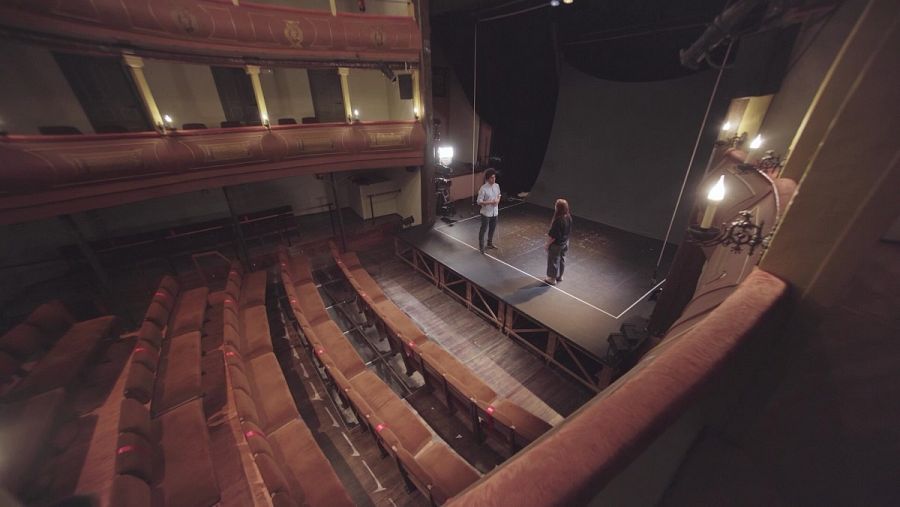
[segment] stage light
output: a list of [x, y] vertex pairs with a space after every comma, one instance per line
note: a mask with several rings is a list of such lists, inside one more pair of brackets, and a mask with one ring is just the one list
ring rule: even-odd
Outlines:
[[163, 118], [167, 127], [172, 128], [173, 124], [173, 119], [170, 115], [166, 114], [163, 117]]
[[760, 134], [758, 134], [751, 142], [749, 146], [752, 149], [757, 149], [761, 147], [764, 141]]
[[551, 6], [553, 7], [557, 7], [560, 5], [560, 1], [558, 0], [551, 0], [550, 3]]
[[354, 120], [359, 121], [360, 117], [360, 113], [358, 109], [355, 109], [353, 110]]
[[454, 148], [451, 146], [439, 146], [438, 149], [438, 158], [440, 165], [447, 167], [451, 164], [454, 154]]
[[563, 3], [569, 5], [574, 3], [574, 0], [563, 0]]

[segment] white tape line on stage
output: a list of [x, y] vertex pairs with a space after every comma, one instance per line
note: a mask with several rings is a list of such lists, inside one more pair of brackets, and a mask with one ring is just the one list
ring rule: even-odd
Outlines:
[[664, 279], [658, 283], [633, 303], [627, 308], [619, 314], [616, 318], [617, 319], [621, 318], [623, 315], [629, 311], [636, 305], [642, 301], [663, 284], [667, 280]]
[[[467, 218], [463, 219], [456, 220], [453, 224], [447, 224], [433, 228], [436, 230], [455, 225], [459, 223], [473, 219], [479, 217], [480, 213]], [[525, 200], [517, 203], [504, 207], [499, 208], [499, 211], [505, 210], [525, 203]]]
[[[592, 304], [587, 302], [576, 296], [563, 290], [556, 286], [552, 285], [547, 285], [550, 287], [586, 305], [587, 306], [617, 320], [620, 317], [618, 317]], [[538, 281], [543, 283], [543, 280], [512, 265], [490, 254], [482, 254], [517, 271]], [[453, 236], [442, 231], [437, 231], [448, 237], [478, 252], [477, 248]]]

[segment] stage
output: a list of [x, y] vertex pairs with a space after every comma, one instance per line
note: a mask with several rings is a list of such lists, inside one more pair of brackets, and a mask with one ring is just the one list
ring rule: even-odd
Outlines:
[[502, 206], [494, 239], [497, 250], [489, 250], [483, 255], [478, 252], [479, 215], [463, 218], [451, 225], [440, 221], [432, 228], [416, 227], [398, 234], [397, 253], [436, 284], [547, 358], [594, 388], [608, 348], [607, 335], [619, 331], [622, 324], [648, 318], [653, 306], [648, 296], [661, 284], [676, 249], [674, 245], [667, 246], [656, 280], [652, 278], [663, 242], [575, 217], [563, 282], [554, 287], [541, 282], [546, 270], [545, 237], [552, 215], [551, 210], [523, 202]]

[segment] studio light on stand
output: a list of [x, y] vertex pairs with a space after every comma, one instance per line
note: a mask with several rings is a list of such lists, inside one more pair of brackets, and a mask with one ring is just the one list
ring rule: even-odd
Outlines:
[[436, 195], [437, 213], [441, 216], [441, 220], [451, 225], [456, 221], [449, 217], [455, 213], [454, 207], [450, 198], [450, 188], [452, 185], [452, 181], [449, 177], [452, 173], [451, 166], [454, 154], [454, 147], [447, 145], [438, 146], [436, 151], [438, 164], [438, 174], [434, 177]]
[[437, 151], [439, 164], [444, 167], [449, 168], [452, 163], [452, 161], [454, 154], [454, 148], [451, 146], [446, 145], [438, 147]]

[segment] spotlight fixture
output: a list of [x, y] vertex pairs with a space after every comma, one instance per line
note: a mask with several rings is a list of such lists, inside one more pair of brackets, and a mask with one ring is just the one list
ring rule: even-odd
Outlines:
[[560, 0], [551, 0], [549, 4], [553, 7], [558, 7], [560, 4]]
[[562, 0], [564, 4], [569, 5], [574, 3], [574, 0]]
[[452, 161], [454, 154], [454, 148], [451, 146], [440, 146], [437, 151], [438, 153], [438, 158], [440, 165], [445, 167], [449, 167]]

